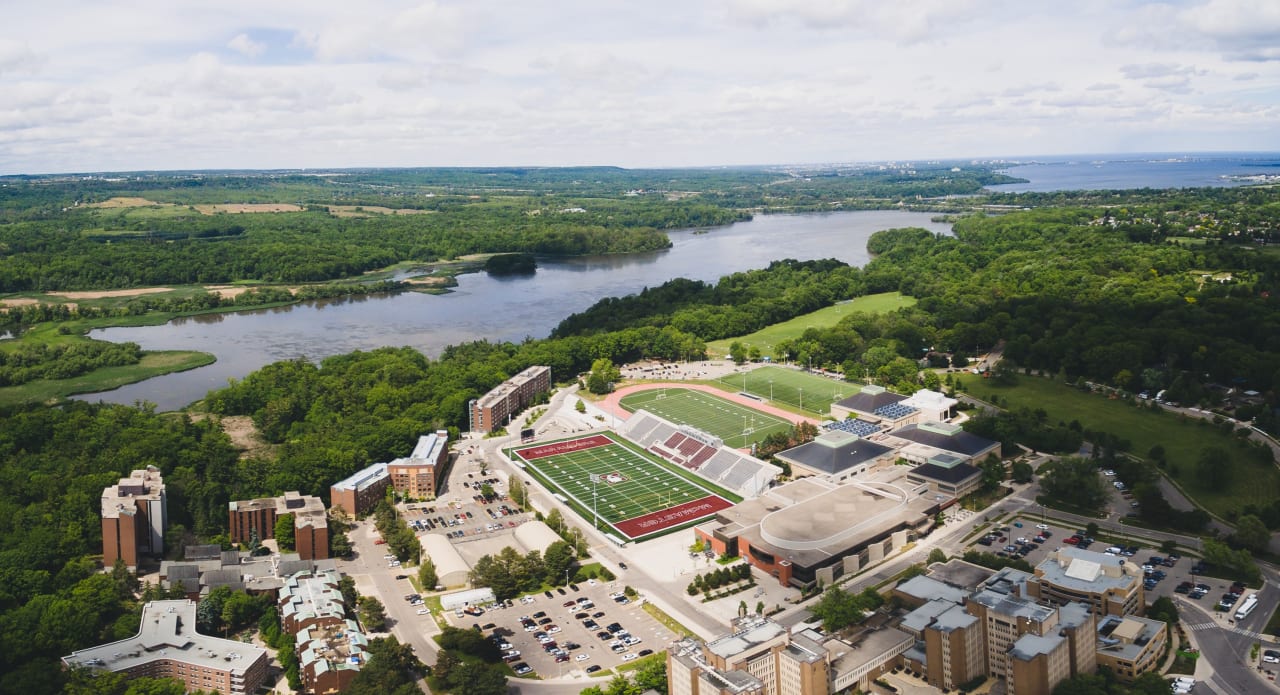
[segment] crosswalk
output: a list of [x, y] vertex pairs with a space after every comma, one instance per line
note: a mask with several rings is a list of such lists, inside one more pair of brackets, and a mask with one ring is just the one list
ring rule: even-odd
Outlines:
[[[1213, 629], [1228, 629], [1214, 622], [1208, 622], [1206, 623], [1201, 623], [1185, 626], [1192, 631], [1203, 631]], [[1231, 632], [1247, 636], [1253, 639], [1264, 639], [1264, 634], [1237, 627], [1230, 629]]]

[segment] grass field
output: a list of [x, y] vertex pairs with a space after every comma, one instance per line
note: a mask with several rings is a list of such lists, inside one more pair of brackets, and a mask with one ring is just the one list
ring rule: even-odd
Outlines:
[[[593, 435], [510, 450], [523, 462], [528, 472], [570, 500], [570, 505], [589, 522], [597, 515], [622, 538], [632, 540], [660, 534], [698, 522], [738, 501], [737, 497], [678, 473], [646, 453], [629, 446], [609, 435]], [[618, 473], [622, 480], [593, 482], [591, 476], [607, 476]]]
[[180, 351], [145, 352], [138, 364], [101, 368], [80, 376], [67, 379], [53, 380], [40, 379], [16, 386], [0, 388], [0, 407], [31, 403], [48, 403], [55, 402], [72, 395], [107, 391], [156, 376], [205, 366], [214, 362], [216, 357], [208, 353]]
[[630, 412], [642, 409], [675, 423], [689, 425], [721, 439], [725, 445], [735, 448], [745, 448], [775, 432], [787, 432], [793, 424], [783, 419], [702, 391], [673, 387], [673, 388], [642, 391], [623, 397], [619, 404]]
[[[1131, 441], [1133, 453], [1143, 457], [1157, 443], [1164, 447], [1169, 464], [1166, 471], [1189, 495], [1211, 512], [1221, 515], [1251, 503], [1263, 506], [1280, 496], [1280, 473], [1274, 465], [1255, 463], [1244, 444], [1203, 420], [1186, 419], [1164, 412], [1141, 408], [1097, 394], [1090, 394], [1049, 379], [1022, 376], [1014, 386], [1001, 387], [991, 382], [974, 378], [965, 380], [966, 389], [979, 398], [989, 399], [995, 393], [1011, 407], [1044, 408], [1052, 421], [1070, 422], [1077, 419], [1086, 429], [1105, 431]], [[1195, 480], [1195, 466], [1200, 452], [1208, 446], [1220, 446], [1230, 452], [1234, 474], [1228, 488], [1217, 492], [1205, 489]]]
[[763, 355], [772, 356], [776, 345], [783, 340], [797, 339], [809, 328], [827, 328], [835, 325], [844, 317], [856, 312], [873, 313], [885, 313], [914, 305], [917, 301], [912, 297], [904, 296], [897, 292], [891, 292], [864, 296], [799, 316], [787, 321], [769, 326], [748, 335], [709, 342], [707, 348], [709, 354], [718, 356], [727, 355], [731, 343], [740, 342], [748, 348], [757, 347]]
[[724, 376], [712, 383], [719, 387], [736, 392], [744, 391], [769, 400], [789, 405], [800, 410], [823, 415], [829, 413], [831, 403], [857, 393], [860, 388], [857, 384], [835, 380], [789, 368], [769, 366], [758, 368], [744, 374], [732, 374]]

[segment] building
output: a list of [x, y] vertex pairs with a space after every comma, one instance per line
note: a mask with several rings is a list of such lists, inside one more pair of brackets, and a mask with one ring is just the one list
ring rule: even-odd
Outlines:
[[345, 689], [368, 659], [367, 639], [361, 632], [357, 623], [346, 618], [346, 609], [339, 585], [340, 578], [337, 570], [300, 572], [288, 577], [278, 593], [278, 608], [283, 629], [294, 635], [300, 674], [306, 693], [334, 693]]
[[998, 455], [1000, 443], [965, 431], [958, 424], [930, 421], [905, 425], [891, 432], [886, 443], [892, 443], [900, 448], [898, 455], [905, 460], [919, 464], [926, 464], [939, 455], [947, 454], [969, 464], [979, 462], [992, 454]]
[[159, 556], [163, 554], [164, 535], [168, 528], [167, 501], [164, 484], [159, 469], [153, 466], [133, 471], [129, 477], [120, 479], [118, 484], [104, 488], [101, 498], [101, 512], [104, 564], [110, 568], [118, 560], [132, 570], [136, 570], [141, 555]]
[[931, 619], [922, 632], [927, 660], [924, 671], [928, 682], [945, 690], [953, 689], [976, 678], [987, 674], [983, 626], [979, 618], [965, 611], [964, 606], [952, 604]]
[[301, 495], [295, 490], [278, 497], [229, 502], [230, 537], [233, 542], [249, 545], [255, 537], [259, 541], [274, 538], [276, 520], [287, 513], [293, 515], [295, 535], [295, 548], [303, 560], [325, 559], [329, 558], [329, 540], [327, 515], [323, 503], [319, 498]]
[[1140, 675], [1158, 667], [1168, 645], [1167, 626], [1163, 622], [1135, 616], [1113, 616], [1102, 619], [1097, 625], [1097, 665], [1106, 666], [1123, 681], [1130, 682]]
[[243, 590], [251, 594], [271, 594], [275, 596], [289, 576], [304, 571], [336, 569], [336, 561], [331, 559], [303, 560], [298, 553], [282, 553], [274, 555], [254, 555], [245, 551], [222, 551], [219, 546], [187, 546], [183, 561], [162, 561], [159, 573], [160, 584], [164, 589], [183, 588], [188, 598], [195, 600], [220, 586], [226, 586], [233, 590]]
[[812, 475], [825, 476], [833, 481], [841, 481], [858, 475], [876, 466], [892, 462], [894, 458], [894, 449], [845, 431], [837, 430], [828, 430], [806, 443], [776, 454], [778, 458], [788, 463], [792, 468], [793, 476]]
[[187, 690], [214, 691], [225, 694], [255, 693], [266, 680], [268, 673], [268, 657], [265, 650], [246, 643], [199, 634], [196, 630], [196, 603], [189, 600], [151, 601], [143, 606], [139, 633], [131, 638], [78, 651], [61, 659], [66, 667], [80, 667], [125, 673], [130, 677], [173, 678], [183, 682]]
[[[706, 680], [710, 686], [707, 691], [740, 693], [757, 691], [763, 695], [826, 695], [828, 691], [828, 654], [824, 646], [805, 635], [793, 635], [781, 625], [758, 615], [734, 621], [734, 632], [701, 645], [694, 643], [671, 649], [668, 653], [668, 674], [671, 693], [682, 692], [705, 695], [701, 682]], [[730, 675], [736, 672], [748, 674], [751, 679]], [[672, 678], [686, 679], [677, 686]], [[673, 659], [680, 665], [673, 669]]]
[[958, 499], [978, 491], [982, 483], [982, 470], [968, 463], [963, 459], [947, 453], [938, 453], [930, 458], [924, 463], [912, 469], [908, 474], [908, 481], [915, 485], [928, 485], [933, 494]]
[[427, 500], [435, 498], [439, 481], [442, 476], [448, 461], [448, 433], [444, 430], [439, 430], [434, 433], [421, 436], [410, 456], [396, 459], [386, 465], [391, 485], [400, 493], [408, 498]]
[[742, 557], [786, 586], [806, 587], [818, 582], [829, 584], [844, 575], [879, 562], [930, 528], [940, 505], [926, 490], [909, 488], [902, 467], [892, 466], [838, 485], [816, 477], [800, 479], [771, 489], [759, 497], [720, 511], [714, 520], [695, 527], [695, 533], [717, 553]]
[[422, 555], [432, 561], [436, 568], [439, 586], [450, 587], [462, 586], [468, 583], [470, 567], [443, 533], [429, 533], [419, 536], [419, 541], [422, 548]]
[[946, 422], [955, 416], [958, 400], [949, 397], [942, 393], [928, 389], [921, 389], [906, 399], [900, 402], [901, 405], [915, 408], [920, 414], [916, 422]]
[[544, 522], [535, 520], [531, 520], [518, 525], [514, 532], [514, 538], [519, 547], [527, 554], [535, 550], [542, 554], [554, 543], [564, 541], [561, 537]]
[[1143, 573], [1140, 567], [1123, 557], [1064, 546], [1036, 567], [1034, 576], [1028, 584], [1028, 591], [1031, 597], [1060, 604], [1078, 601], [1092, 606], [1094, 614], [1100, 617], [1134, 615], [1141, 613], [1144, 609]]
[[903, 403], [909, 397], [887, 391], [882, 386], [866, 385], [860, 388], [859, 392], [832, 404], [830, 414], [834, 419], [841, 420], [851, 417], [890, 429], [919, 421], [920, 413], [915, 407]]
[[827, 639], [824, 644], [830, 657], [830, 685], [827, 692], [836, 693], [852, 688], [857, 688], [864, 692], [872, 692], [871, 682], [900, 663], [902, 654], [914, 645], [914, 640], [912, 636], [896, 628], [881, 625], [842, 633], [839, 639]]
[[351, 517], [359, 517], [371, 510], [385, 497], [386, 490], [392, 484], [387, 463], [375, 463], [341, 481], [331, 486], [331, 509], [341, 509]]
[[471, 432], [486, 433], [506, 427], [512, 416], [531, 404], [539, 395], [551, 391], [551, 371], [549, 366], [531, 366], [494, 388], [480, 398], [471, 400], [468, 405], [469, 415], [469, 428]]

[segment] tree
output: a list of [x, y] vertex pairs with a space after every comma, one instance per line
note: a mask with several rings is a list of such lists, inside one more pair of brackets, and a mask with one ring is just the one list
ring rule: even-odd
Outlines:
[[1247, 514], [1239, 517], [1236, 522], [1234, 537], [1236, 543], [1256, 553], [1265, 552], [1270, 542], [1271, 535], [1263, 521], [1255, 515]]
[[1169, 597], [1161, 596], [1155, 600], [1147, 610], [1147, 617], [1167, 623], [1170, 628], [1177, 624], [1179, 617], [1177, 606]]
[[524, 484], [519, 478], [511, 477], [509, 484], [509, 495], [514, 503], [521, 509], [526, 509], [528, 504], [528, 494]]
[[344, 574], [339, 580], [339, 590], [343, 597], [344, 607], [348, 613], [356, 610], [360, 596], [356, 587], [354, 578]]
[[394, 636], [371, 639], [368, 646], [369, 658], [344, 693], [348, 695], [414, 695], [421, 692], [417, 687], [416, 676], [426, 668], [419, 660], [409, 644], [400, 644]]
[[746, 347], [740, 341], [733, 341], [729, 347], [729, 353], [730, 357], [735, 364], [740, 365], [746, 362], [748, 356]]
[[587, 381], [588, 391], [594, 394], [606, 394], [612, 389], [612, 385], [621, 378], [621, 372], [609, 358], [599, 358], [593, 362]]
[[1018, 483], [1023, 484], [1031, 482], [1034, 476], [1034, 470], [1030, 463], [1020, 460], [1014, 462], [1011, 467], [1011, 476], [1012, 480]]
[[508, 688], [506, 675], [497, 668], [486, 664], [470, 663], [455, 670], [454, 685], [452, 691], [456, 695], [506, 695]]
[[1005, 468], [1003, 463], [993, 454], [987, 457], [979, 466], [982, 472], [982, 490], [990, 492], [998, 488], [1004, 479], [1005, 473]]
[[824, 631], [831, 633], [862, 621], [864, 616], [856, 597], [836, 586], [831, 586], [825, 590], [821, 598], [811, 609], [812, 614], [822, 620]]
[[1099, 525], [1095, 522], [1089, 522], [1086, 526], [1085, 531], [1085, 535], [1089, 537], [1096, 537], [1100, 530]]
[[292, 514], [283, 514], [277, 518], [274, 529], [274, 537], [281, 552], [292, 551], [295, 545], [295, 539], [294, 518]]
[[1213, 446], [1202, 449], [1195, 465], [1195, 476], [1200, 483], [1211, 490], [1216, 491], [1224, 490], [1231, 481], [1231, 473], [1230, 456], [1226, 450], [1219, 446]]
[[545, 574], [548, 584], [557, 585], [563, 584], [577, 561], [577, 552], [570, 544], [564, 541], [556, 541], [549, 545], [543, 557], [543, 562], [545, 566]]
[[1070, 506], [1089, 511], [1096, 511], [1104, 505], [1107, 499], [1107, 493], [1092, 461], [1075, 457], [1068, 457], [1043, 465], [1040, 470], [1040, 486], [1047, 503], [1064, 503]]
[[576, 412], [580, 413], [585, 413], [587, 409], [585, 403], [582, 399], [577, 399], [575, 404], [575, 408]]
[[927, 564], [942, 563], [947, 561], [947, 556], [945, 552], [938, 548], [934, 548], [929, 552], [927, 559]]
[[382, 632], [386, 630], [386, 621], [385, 606], [374, 596], [361, 596], [358, 602], [358, 611], [360, 623], [365, 630], [371, 632]]
[[436, 567], [430, 558], [423, 558], [418, 573], [419, 584], [423, 591], [431, 591], [438, 585], [439, 581]]

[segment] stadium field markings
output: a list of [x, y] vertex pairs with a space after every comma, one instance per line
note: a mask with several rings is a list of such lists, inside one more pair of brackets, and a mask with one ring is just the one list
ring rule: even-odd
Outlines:
[[727, 447], [744, 448], [774, 432], [787, 432], [794, 424], [771, 414], [698, 390], [674, 386], [670, 388], [646, 390], [624, 396], [619, 402], [620, 407], [632, 412], [642, 409], [672, 422], [691, 426], [721, 439]]
[[[703, 519], [734, 504], [726, 498], [678, 475], [610, 437], [601, 434], [586, 437], [511, 450], [528, 468], [557, 492], [571, 498], [580, 514], [590, 522], [597, 513], [601, 521], [631, 541]], [[591, 476], [606, 476], [619, 473], [624, 479], [619, 482], [591, 482]]]
[[859, 392], [861, 388], [859, 384], [835, 380], [793, 369], [774, 366], [762, 366], [749, 372], [729, 374], [714, 380], [715, 384], [723, 388], [744, 393], [767, 400], [786, 404], [807, 412], [827, 414], [832, 403]]

